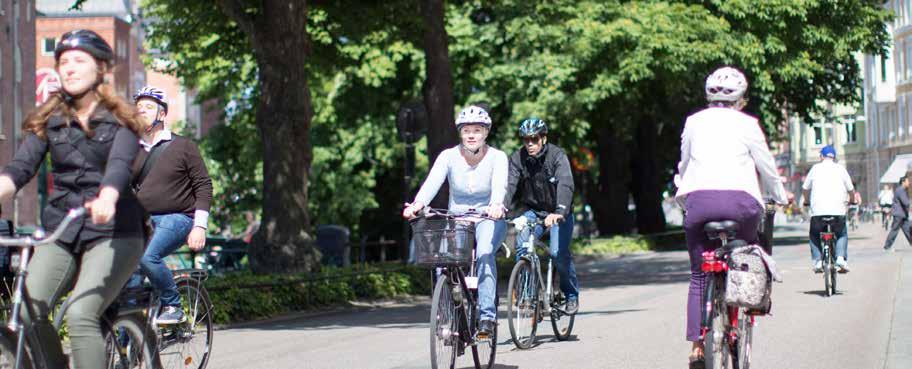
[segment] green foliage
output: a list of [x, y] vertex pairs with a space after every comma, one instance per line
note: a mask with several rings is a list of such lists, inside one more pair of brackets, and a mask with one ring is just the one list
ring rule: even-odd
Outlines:
[[640, 236], [615, 236], [608, 238], [602, 238], [594, 239], [588, 242], [584, 242], [581, 240], [575, 240], [571, 245], [571, 251], [573, 255], [615, 255], [649, 251], [653, 249], [653, 243], [647, 238]]
[[214, 323], [225, 324], [266, 318], [290, 312], [317, 309], [343, 305], [355, 299], [384, 299], [406, 295], [429, 294], [431, 290], [430, 274], [427, 270], [413, 267], [391, 269], [383, 267], [356, 267], [352, 268], [329, 268], [315, 275], [256, 275], [245, 272], [210, 278], [206, 282], [206, 286], [216, 306], [213, 316]]

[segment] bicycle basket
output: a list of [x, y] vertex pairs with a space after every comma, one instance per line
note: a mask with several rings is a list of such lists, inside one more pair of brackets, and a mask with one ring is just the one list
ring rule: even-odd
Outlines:
[[411, 222], [415, 247], [415, 259], [417, 265], [434, 267], [441, 266], [468, 266], [472, 260], [472, 254], [475, 244], [475, 238], [474, 223], [467, 221], [443, 218], [435, 219], [420, 218]]

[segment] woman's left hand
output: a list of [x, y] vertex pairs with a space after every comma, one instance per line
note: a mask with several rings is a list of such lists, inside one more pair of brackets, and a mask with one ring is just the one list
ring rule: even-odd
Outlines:
[[95, 224], [104, 224], [110, 222], [113, 218], [115, 214], [116, 204], [119, 197], [119, 193], [116, 189], [109, 187], [104, 187], [99, 193], [98, 197], [85, 203], [85, 208], [87, 208], [91, 216], [92, 222]]
[[504, 214], [504, 210], [503, 206], [499, 204], [494, 204], [496, 205], [492, 205], [487, 208], [486, 212], [488, 216], [494, 219], [498, 219], [503, 218]]

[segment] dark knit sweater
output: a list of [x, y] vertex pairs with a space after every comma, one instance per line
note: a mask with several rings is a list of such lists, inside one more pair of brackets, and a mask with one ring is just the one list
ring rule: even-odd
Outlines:
[[[206, 168], [196, 144], [188, 138], [172, 134], [172, 141], [159, 156], [158, 160], [150, 170], [137, 193], [137, 197], [148, 212], [153, 215], [180, 213], [186, 214], [192, 218], [196, 210], [209, 211], [212, 197], [212, 184]], [[149, 152], [140, 149], [133, 166], [134, 176], [138, 176]], [[165, 142], [159, 142], [157, 146], [161, 145]]]

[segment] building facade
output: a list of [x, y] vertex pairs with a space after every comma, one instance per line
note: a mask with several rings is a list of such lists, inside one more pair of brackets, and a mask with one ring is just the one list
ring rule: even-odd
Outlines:
[[[21, 137], [21, 123], [34, 105], [35, 97], [35, 51], [33, 47], [35, 39], [35, 20], [36, 16], [33, 4], [28, 1], [0, 0], [0, 29], [4, 34], [0, 39], [0, 104], [0, 164], [8, 163], [13, 158]], [[15, 199], [2, 203], [2, 218], [11, 220], [18, 226], [33, 226], [38, 224], [37, 182], [33, 181], [19, 191]]]

